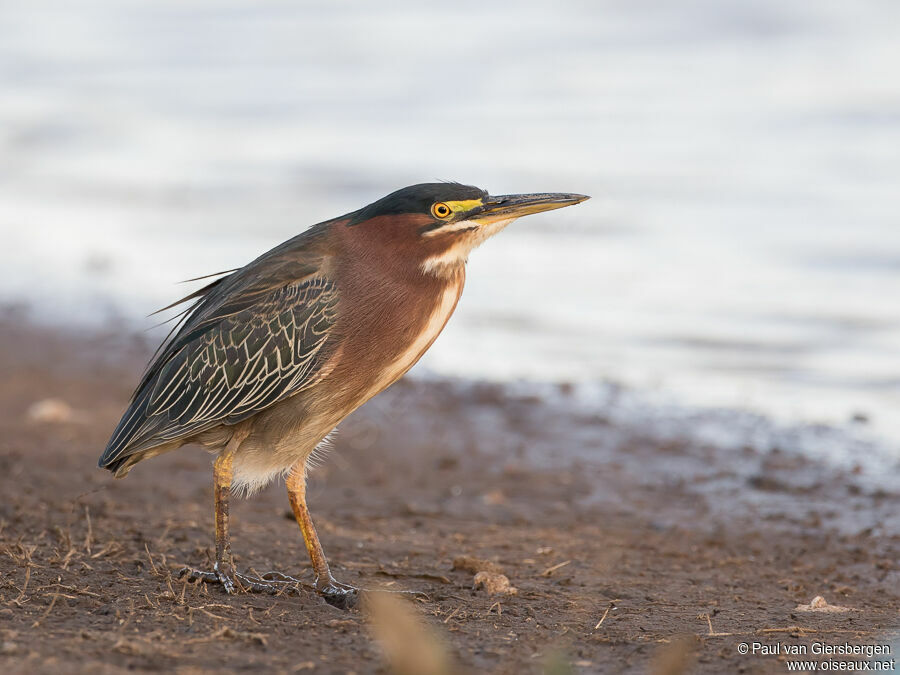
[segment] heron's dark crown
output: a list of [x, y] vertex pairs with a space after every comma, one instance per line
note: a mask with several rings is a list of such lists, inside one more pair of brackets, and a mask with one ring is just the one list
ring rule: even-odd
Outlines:
[[481, 199], [488, 196], [488, 192], [480, 188], [452, 182], [440, 182], [419, 184], [402, 188], [350, 214], [348, 225], [356, 225], [382, 215], [394, 215], [412, 213], [429, 213], [432, 205], [437, 202], [441, 202], [476, 199]]

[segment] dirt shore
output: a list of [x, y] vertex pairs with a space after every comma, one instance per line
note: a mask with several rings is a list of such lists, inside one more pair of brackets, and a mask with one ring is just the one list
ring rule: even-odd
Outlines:
[[[310, 505], [337, 579], [366, 588], [413, 589], [426, 593], [410, 604], [468, 673], [573, 672], [787, 673], [786, 655], [740, 654], [739, 645], [885, 645], [900, 646], [900, 492], [792, 453], [791, 447], [729, 449], [675, 439], [662, 442], [638, 428], [621, 428], [599, 408], [566, 407], [567, 388], [559, 387], [553, 401], [499, 385], [406, 379], [347, 419], [311, 482]], [[277, 672], [389, 672], [364, 612], [334, 609], [313, 595], [225, 595], [217, 588], [191, 585], [176, 576], [182, 565], [207, 566], [212, 550], [210, 456], [191, 447], [143, 463], [119, 482], [95, 465], [150, 350], [143, 339], [57, 334], [8, 317], [0, 323], [0, 664], [4, 672], [237, 671], [256, 667]], [[280, 483], [232, 507], [233, 544], [239, 567], [261, 571], [275, 569], [311, 580], [305, 551]], [[518, 591], [512, 596], [473, 590], [473, 567], [453, 561], [464, 556], [492, 562]], [[808, 612], [800, 608], [818, 595], [829, 604]]]

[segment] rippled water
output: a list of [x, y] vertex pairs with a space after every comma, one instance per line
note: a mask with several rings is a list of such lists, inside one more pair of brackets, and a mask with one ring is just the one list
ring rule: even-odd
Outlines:
[[754, 409], [791, 421], [846, 422], [852, 415], [872, 421], [861, 427], [900, 443], [900, 157], [900, 5], [894, 0], [724, 2], [720, 0], [520, 3], [515, 9], [471, 2], [428, 8], [419, 3], [212, 3], [195, 0], [140, 2], [0, 3], [0, 297], [7, 302], [27, 301], [43, 319], [94, 322], [122, 316], [146, 327], [145, 314], [186, 291], [171, 282], [240, 265], [312, 223], [356, 208], [400, 186], [440, 178], [479, 184], [496, 193], [556, 190], [589, 193], [594, 199], [578, 207], [520, 221], [472, 256], [466, 296], [450, 326], [420, 366], [437, 372], [507, 378], [617, 380], [689, 403]]

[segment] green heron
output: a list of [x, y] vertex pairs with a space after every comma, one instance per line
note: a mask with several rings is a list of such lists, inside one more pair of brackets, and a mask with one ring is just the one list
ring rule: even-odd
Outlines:
[[212, 571], [190, 571], [193, 578], [222, 584], [228, 594], [240, 589], [267, 591], [297, 580], [275, 573], [254, 579], [235, 570], [230, 549], [228, 526], [228, 495], [231, 490], [255, 491], [277, 476], [285, 476], [289, 499], [316, 574], [315, 589], [330, 602], [341, 605], [358, 590], [334, 580], [306, 505], [306, 463], [317, 446], [348, 414], [395, 382], [419, 360], [448, 322], [463, 289], [467, 256], [475, 247], [521, 216], [580, 203], [589, 197], [577, 194], [534, 194], [491, 196], [484, 190], [455, 183], [429, 183], [403, 188], [355, 212], [318, 224], [174, 304], [192, 301], [150, 362], [98, 463], [121, 478], [139, 461], [197, 442], [217, 454], [214, 466], [216, 560]]

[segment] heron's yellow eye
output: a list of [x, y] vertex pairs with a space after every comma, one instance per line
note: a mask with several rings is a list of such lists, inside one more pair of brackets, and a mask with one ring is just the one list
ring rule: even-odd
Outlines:
[[443, 219], [449, 217], [451, 214], [451, 210], [449, 206], [442, 202], [440, 202], [433, 205], [431, 209], [433, 215], [437, 218]]

